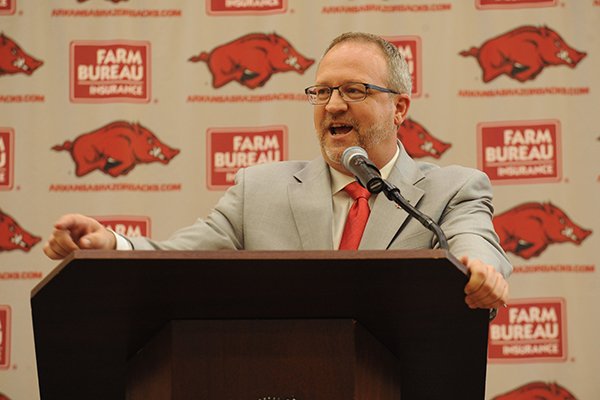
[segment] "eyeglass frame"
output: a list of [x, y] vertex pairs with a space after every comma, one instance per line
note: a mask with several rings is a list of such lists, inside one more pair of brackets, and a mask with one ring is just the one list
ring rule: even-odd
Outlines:
[[[325, 85], [314, 85], [307, 87], [304, 91], [310, 104], [315, 105], [325, 105], [329, 103], [333, 94], [334, 90], [338, 90], [341, 98], [346, 102], [358, 102], [363, 101], [367, 98], [369, 93], [367, 89], [373, 89], [383, 93], [402, 94], [393, 90], [372, 84], [361, 82], [347, 82], [340, 85], [333, 87]], [[365, 86], [365, 97], [359, 100], [346, 99], [343, 94], [339, 89], [340, 87], [352, 84], [359, 84]], [[326, 101], [322, 103], [314, 103], [310, 100], [311, 98], [308, 92], [311, 88], [322, 87], [330, 89], [329, 95]]]

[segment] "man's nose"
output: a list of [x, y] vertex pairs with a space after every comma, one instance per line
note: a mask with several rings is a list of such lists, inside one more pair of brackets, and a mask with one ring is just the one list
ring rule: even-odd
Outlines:
[[347, 102], [343, 100], [339, 91], [340, 90], [333, 90], [330, 98], [328, 102], [325, 106], [326, 111], [330, 113], [337, 113], [341, 112], [346, 111], [348, 107]]

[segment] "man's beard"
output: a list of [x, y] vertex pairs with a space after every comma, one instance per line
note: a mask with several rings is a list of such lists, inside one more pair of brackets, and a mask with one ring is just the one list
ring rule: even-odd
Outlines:
[[328, 127], [332, 121], [326, 120], [321, 124], [320, 145], [323, 153], [330, 162], [337, 164], [341, 164], [342, 154], [347, 147], [358, 146], [364, 149], [368, 152], [372, 148], [390, 137], [391, 133], [396, 137], [396, 127], [393, 122], [380, 121], [376, 124], [363, 129], [355, 119], [348, 119], [343, 122], [352, 126], [355, 133], [351, 142], [341, 147], [327, 147], [326, 138], [330, 133]]

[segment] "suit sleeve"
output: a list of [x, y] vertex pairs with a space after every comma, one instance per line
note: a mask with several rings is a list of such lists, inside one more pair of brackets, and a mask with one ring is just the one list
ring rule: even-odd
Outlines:
[[236, 176], [236, 184], [227, 190], [215, 207], [205, 219], [200, 218], [192, 225], [177, 230], [169, 239], [162, 241], [156, 241], [151, 239], [139, 237], [135, 238], [129, 238], [135, 250], [237, 250], [244, 248], [243, 228], [244, 186], [244, 169], [241, 169]]
[[447, 236], [450, 250], [452, 254], [459, 258], [465, 256], [478, 259], [493, 266], [506, 278], [512, 273], [512, 266], [500, 245], [492, 223], [493, 214], [492, 195], [492, 187], [487, 175], [477, 170], [470, 170], [473, 172], [468, 175], [449, 202], [441, 218], [441, 227]]

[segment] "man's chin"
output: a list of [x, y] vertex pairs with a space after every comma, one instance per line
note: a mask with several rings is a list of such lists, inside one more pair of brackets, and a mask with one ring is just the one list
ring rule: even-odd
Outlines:
[[322, 148], [322, 152], [324, 156], [324, 157], [329, 164], [333, 163], [336, 164], [341, 164], [342, 157], [343, 151], [348, 147], [339, 147], [335, 146], [337, 147], [326, 147]]

